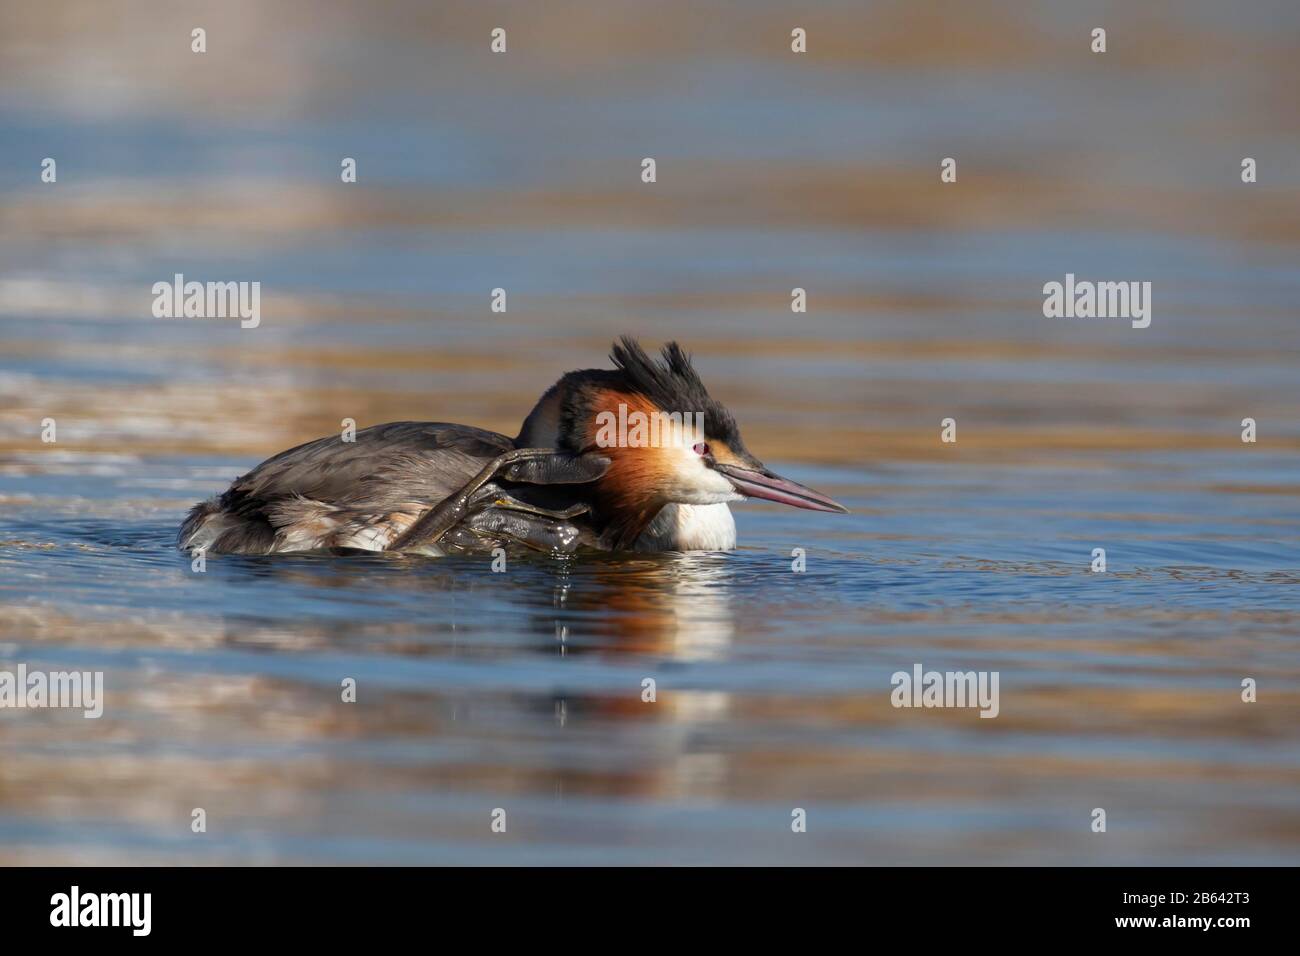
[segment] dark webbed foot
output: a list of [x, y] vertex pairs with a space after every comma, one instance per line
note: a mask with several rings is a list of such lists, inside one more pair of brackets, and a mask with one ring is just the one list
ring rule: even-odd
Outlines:
[[543, 485], [584, 483], [594, 481], [603, 476], [610, 467], [611, 459], [595, 454], [576, 455], [548, 450], [524, 450], [529, 453], [541, 451], [546, 454], [529, 457], [508, 465], [499, 477], [507, 481]]
[[496, 508], [544, 517], [559, 521], [566, 521], [587, 513], [591, 509], [587, 504], [577, 503], [561, 509], [552, 509], [521, 500], [500, 489], [492, 489], [495, 494], [479, 503], [475, 510], [484, 505]]
[[444, 535], [439, 545], [440, 552], [461, 551], [480, 552], [499, 547], [510, 549], [521, 546], [548, 554], [571, 554], [583, 545], [590, 543], [590, 535], [580, 526], [567, 521], [550, 518], [543, 514], [515, 511], [503, 507], [489, 506], [472, 514]]
[[[442, 538], [472, 515], [490, 514], [499, 499], [506, 502], [502, 507], [514, 508], [516, 524], [528, 533], [527, 516], [535, 523], [548, 522], [552, 525], [584, 512], [586, 507], [579, 505], [557, 511], [553, 511], [526, 504], [506, 495], [493, 486], [485, 487], [496, 478], [512, 482], [544, 484], [571, 484], [592, 481], [602, 476], [610, 465], [609, 460], [597, 455], [575, 455], [550, 449], [516, 449], [496, 457], [455, 494], [443, 500], [424, 514], [403, 534], [390, 544], [388, 550], [440, 552]], [[481, 518], [485, 531], [492, 520]]]

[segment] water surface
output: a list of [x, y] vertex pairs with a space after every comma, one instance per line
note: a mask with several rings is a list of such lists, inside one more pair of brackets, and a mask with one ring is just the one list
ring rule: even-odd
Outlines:
[[[805, 15], [814, 53], [788, 55], [789, 12], [776, 4], [567, 6], [504, 5], [513, 51], [494, 61], [476, 5], [225, 4], [220, 11], [66, 3], [16, 6], [0, 57], [0, 667], [103, 670], [106, 712], [0, 711], [0, 861], [8, 863], [1295, 864], [1300, 840], [1300, 229], [1297, 13], [1291, 4], [1167, 4], [1150, 13], [1083, 4], [831, 4]], [[339, 429], [341, 421], [456, 420], [512, 433], [539, 393], [569, 368], [600, 366], [614, 336], [683, 340], [766, 464], [846, 503], [847, 517], [742, 504], [735, 553], [518, 559], [500, 574], [481, 558], [210, 557], [202, 574], [173, 545], [184, 511], [272, 453]], [[174, 275], [263, 283], [263, 324], [152, 318], [150, 286]], [[1041, 287], [1066, 275], [1153, 282], [1153, 324], [1043, 318]], [[914, 666], [1000, 673], [1000, 712], [894, 709], [889, 678]], [[1103, 68], [1078, 39], [1103, 14], [1113, 42]], [[206, 60], [178, 44], [201, 14], [212, 38]], [[938, 158], [959, 157], [959, 183], [938, 183]], [[359, 183], [338, 183], [339, 157], [359, 157]], [[1241, 156], [1258, 156], [1260, 182], [1240, 183]], [[661, 162], [654, 188], [638, 182], [643, 155]], [[59, 157], [58, 184], [36, 179], [44, 155]], [[790, 314], [792, 287], [808, 289], [810, 312]], [[488, 312], [493, 287], [509, 290], [509, 312]], [[1090, 832], [1095, 807], [1107, 809], [1107, 834]], [[207, 833], [190, 832], [193, 808], [207, 810]], [[791, 833], [792, 809], [807, 810], [807, 833]], [[1258, 702], [1241, 702], [1242, 679], [1258, 681]], [[58, 442], [41, 443], [44, 418], [57, 420]], [[1245, 417], [1257, 420], [1258, 442], [1240, 441]]]

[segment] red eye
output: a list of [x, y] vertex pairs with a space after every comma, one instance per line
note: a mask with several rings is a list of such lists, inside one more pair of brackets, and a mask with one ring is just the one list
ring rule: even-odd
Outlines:
[[693, 446], [693, 451], [698, 455], [703, 456], [707, 456], [711, 453], [707, 443], [698, 443]]

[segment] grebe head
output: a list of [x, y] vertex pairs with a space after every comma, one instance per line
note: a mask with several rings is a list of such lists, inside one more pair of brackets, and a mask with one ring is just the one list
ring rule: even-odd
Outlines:
[[815, 511], [845, 513], [844, 507], [816, 491], [774, 474], [746, 449], [733, 415], [709, 394], [686, 354], [675, 341], [664, 346], [658, 361], [650, 357], [634, 339], [625, 336], [611, 349], [614, 370], [582, 370], [568, 373], [544, 395], [525, 422], [517, 443], [529, 447], [554, 447], [577, 453], [596, 452], [611, 459], [611, 466], [593, 490], [609, 514], [627, 515], [630, 527], [651, 519], [664, 504], [711, 505], [753, 497]]

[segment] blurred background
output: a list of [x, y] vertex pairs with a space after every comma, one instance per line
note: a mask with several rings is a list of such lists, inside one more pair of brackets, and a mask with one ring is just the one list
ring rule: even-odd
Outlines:
[[[0, 2], [0, 665], [105, 670], [106, 714], [0, 711], [0, 862], [631, 863], [1295, 863], [1300, 842], [1300, 550], [1300, 8], [1292, 2], [551, 2]], [[340, 429], [402, 419], [461, 421], [513, 433], [539, 393], [569, 368], [602, 366], [614, 336], [685, 343], [761, 459], [850, 505], [848, 517], [739, 507], [735, 554], [521, 562], [500, 576], [475, 560], [213, 558], [202, 575], [173, 546], [186, 509], [274, 452]], [[893, 710], [888, 676], [912, 667], [1000, 670], [1003, 713]], [[1142, 331], [1122, 319], [1044, 319], [1041, 287], [1065, 277], [1153, 283], [1153, 322]], [[261, 282], [261, 323], [152, 317], [152, 284], [177, 274], [193, 280]], [[338, 701], [342, 676], [359, 680], [357, 704]], [[791, 807], [808, 809], [808, 834], [790, 833]], [[488, 832], [494, 807], [511, 813], [507, 835]], [[1240, 702], [1242, 678], [1260, 681], [1260, 703]], [[1109, 833], [1089, 832], [1093, 807], [1108, 809]], [[208, 810], [208, 833], [190, 833], [191, 808]], [[1107, 548], [1107, 574], [1088, 572], [1094, 547]], [[791, 314], [792, 288], [807, 289], [808, 314]], [[942, 158], [957, 159], [957, 183], [940, 183]], [[790, 52], [792, 28], [807, 30], [808, 53]], [[1107, 29], [1107, 53], [1090, 52], [1092, 28]], [[342, 158], [357, 159], [357, 183], [340, 182]], [[1242, 158], [1258, 161], [1258, 183], [1241, 182]], [[488, 49], [494, 27], [507, 30], [507, 54]], [[1258, 443], [1241, 443], [1244, 417], [1258, 421]], [[959, 441], [939, 442], [940, 420], [952, 417]], [[42, 419], [56, 419], [58, 443], [41, 443]], [[658, 680], [659, 701], [641, 702], [644, 677]], [[645, 156], [657, 159], [657, 183], [640, 182]], [[489, 311], [495, 287], [508, 291], [508, 312]], [[57, 160], [57, 183], [40, 182], [43, 158]], [[792, 549], [807, 551], [808, 572], [791, 573]], [[193, 28], [206, 30], [207, 53], [190, 52]]]

